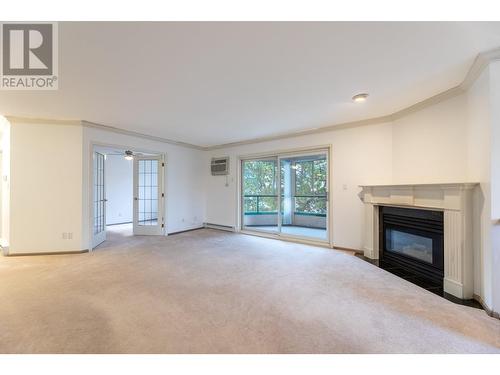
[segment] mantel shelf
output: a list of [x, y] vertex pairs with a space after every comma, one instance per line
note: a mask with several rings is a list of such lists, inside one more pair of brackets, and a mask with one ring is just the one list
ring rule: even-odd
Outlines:
[[458, 187], [469, 188], [473, 188], [480, 184], [477, 182], [456, 182], [454, 183], [434, 183], [412, 184], [385, 184], [363, 185], [359, 185], [359, 187], [364, 188], [411, 188], [415, 187], [420, 188], [454, 188]]

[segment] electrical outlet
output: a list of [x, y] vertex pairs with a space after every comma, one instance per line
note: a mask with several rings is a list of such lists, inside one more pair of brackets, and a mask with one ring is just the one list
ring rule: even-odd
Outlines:
[[73, 233], [71, 232], [63, 232], [62, 235], [62, 239], [65, 240], [69, 240], [73, 238]]

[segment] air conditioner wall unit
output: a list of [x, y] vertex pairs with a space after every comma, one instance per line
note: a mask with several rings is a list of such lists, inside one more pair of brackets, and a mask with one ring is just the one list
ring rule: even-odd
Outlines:
[[228, 175], [229, 173], [229, 157], [221, 157], [219, 158], [212, 158], [211, 163], [211, 174], [215, 176], [216, 175]]

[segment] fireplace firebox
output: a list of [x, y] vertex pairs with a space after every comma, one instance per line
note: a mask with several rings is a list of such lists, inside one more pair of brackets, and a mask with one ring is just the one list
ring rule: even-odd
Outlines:
[[379, 206], [379, 237], [380, 261], [387, 266], [394, 266], [408, 274], [412, 275], [439, 287], [443, 288], [444, 267], [443, 220], [443, 212], [437, 211], [386, 206]]

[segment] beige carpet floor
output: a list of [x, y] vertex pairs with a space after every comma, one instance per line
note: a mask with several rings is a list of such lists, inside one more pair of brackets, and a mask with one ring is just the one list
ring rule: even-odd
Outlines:
[[167, 237], [132, 237], [123, 229], [110, 234], [110, 239], [91, 254], [19, 257], [0, 257], [0, 353], [489, 353], [500, 353], [500, 320], [489, 317], [484, 311], [454, 304], [348, 254], [338, 251], [213, 230], [199, 230]]

